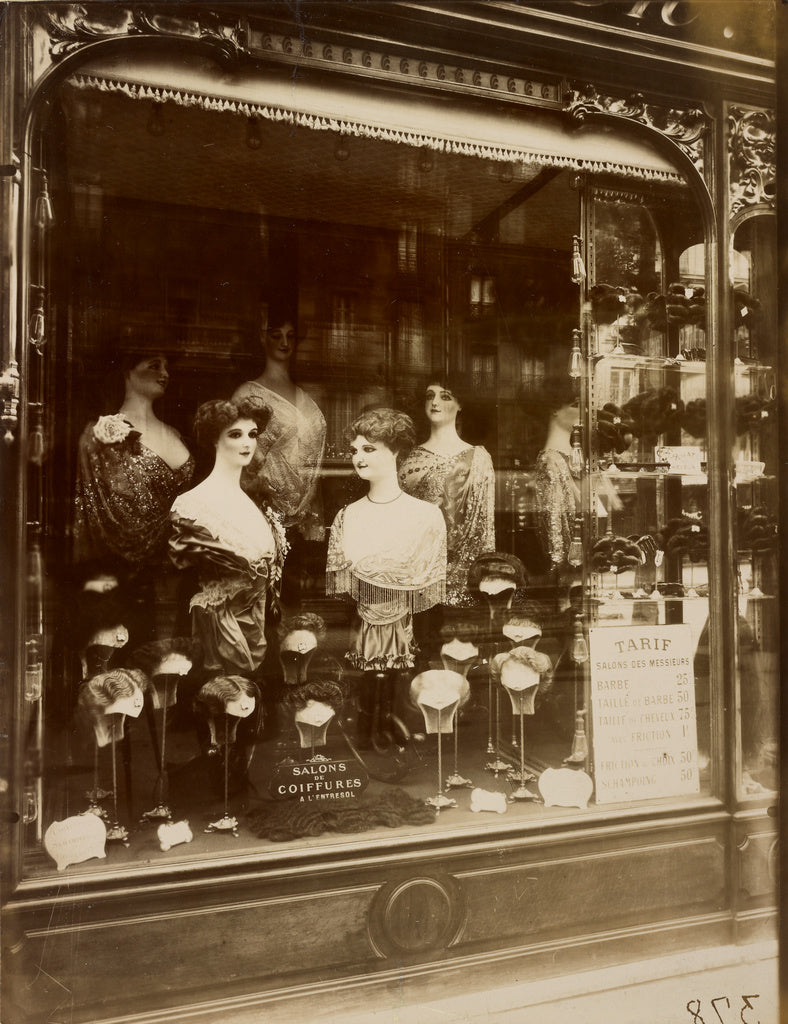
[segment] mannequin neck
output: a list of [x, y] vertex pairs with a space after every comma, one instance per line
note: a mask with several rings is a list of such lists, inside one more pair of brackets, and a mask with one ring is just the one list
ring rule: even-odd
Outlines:
[[217, 490], [220, 494], [228, 488], [240, 488], [241, 467], [231, 466], [222, 461], [216, 460], [212, 470], [204, 482], [209, 488]]
[[276, 392], [284, 392], [293, 391], [295, 386], [290, 376], [289, 362], [281, 361], [276, 361], [269, 358], [262, 372], [258, 378], [258, 382]]
[[436, 449], [442, 449], [455, 448], [464, 444], [458, 433], [456, 427], [456, 422], [448, 422], [446, 423], [432, 425], [429, 440], [430, 446]]
[[143, 432], [149, 426], [160, 422], [153, 409], [152, 402], [148, 398], [127, 391], [119, 412], [138, 429]]
[[392, 472], [377, 480], [370, 481], [369, 485], [368, 496], [369, 500], [374, 503], [384, 503], [392, 501], [400, 496], [401, 490], [395, 467]]
[[546, 450], [558, 451], [568, 455], [571, 449], [570, 438], [570, 430], [558, 422], [555, 417], [551, 417], [547, 437], [543, 448]]

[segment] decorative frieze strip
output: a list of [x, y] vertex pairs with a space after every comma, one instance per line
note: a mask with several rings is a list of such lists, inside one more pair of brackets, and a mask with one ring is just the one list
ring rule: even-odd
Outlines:
[[643, 94], [635, 93], [625, 97], [605, 95], [590, 84], [572, 82], [565, 96], [565, 107], [574, 119], [581, 121], [591, 114], [599, 112], [611, 114], [643, 124], [661, 133], [680, 147], [691, 160], [700, 174], [704, 175], [704, 149], [710, 123], [705, 113], [699, 108], [680, 109], [664, 107], [647, 102]]
[[774, 209], [776, 198], [776, 120], [774, 111], [760, 108], [729, 106], [727, 122], [729, 165], [729, 200], [731, 218], [747, 207], [764, 204]]
[[338, 66], [372, 74], [381, 79], [411, 80], [452, 90], [524, 100], [531, 104], [559, 108], [562, 104], [561, 80], [556, 76], [522, 77], [503, 70], [484, 70], [466, 65], [442, 63], [390, 52], [322, 43], [250, 29], [247, 44], [250, 54], [297, 61], [312, 66]]
[[51, 56], [56, 60], [97, 39], [143, 34], [176, 38], [191, 38], [216, 46], [218, 56], [227, 61], [236, 61], [244, 57], [344, 70], [385, 80], [409, 80], [451, 91], [515, 99], [533, 105], [560, 108], [563, 100], [560, 76], [512, 74], [510, 70], [473, 67], [469, 64], [445, 63], [396, 52], [343, 45], [291, 35], [275, 34], [253, 26], [247, 18], [225, 23], [217, 12], [201, 11], [198, 18], [155, 12], [148, 8], [129, 7], [119, 4], [71, 4], [53, 8], [47, 6], [44, 22], [52, 43]]
[[434, 132], [426, 132], [369, 123], [351, 117], [336, 118], [287, 108], [271, 104], [259, 104], [177, 88], [166, 88], [90, 75], [76, 75], [69, 79], [69, 84], [78, 89], [93, 89], [107, 93], [120, 93], [130, 98], [158, 103], [172, 102], [176, 105], [220, 112], [232, 112], [248, 118], [255, 117], [265, 120], [318, 130], [333, 131], [341, 134], [380, 140], [495, 161], [537, 163], [547, 166], [560, 167], [597, 174], [621, 174], [649, 181], [680, 182], [680, 174], [654, 168], [646, 168], [616, 160], [566, 156], [518, 147], [447, 137]]

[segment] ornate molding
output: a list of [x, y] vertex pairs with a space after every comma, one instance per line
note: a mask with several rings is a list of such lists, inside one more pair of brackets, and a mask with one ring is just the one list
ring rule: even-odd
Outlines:
[[218, 59], [226, 63], [236, 62], [245, 51], [245, 25], [238, 21], [228, 24], [215, 11], [201, 11], [199, 18], [160, 13], [150, 8], [109, 3], [60, 5], [56, 7], [47, 6], [43, 13], [43, 24], [51, 39], [50, 56], [56, 61], [95, 41], [143, 35], [175, 39], [193, 39], [211, 44], [215, 47]]
[[144, 35], [155, 37], [198, 40], [214, 45], [221, 60], [230, 63], [246, 58], [345, 70], [384, 80], [410, 80], [450, 91], [500, 97], [533, 105], [560, 108], [563, 100], [561, 76], [512, 72], [511, 68], [449, 63], [425, 59], [423, 55], [341, 44], [303, 36], [295, 24], [291, 34], [275, 33], [262, 28], [249, 18], [234, 20], [223, 18], [220, 12], [200, 11], [198, 16], [167, 13], [145, 6], [91, 3], [46, 7], [42, 19], [51, 40], [50, 55], [56, 61], [97, 40]]
[[565, 108], [574, 119], [581, 122], [594, 113], [607, 113], [645, 125], [659, 132], [677, 145], [690, 159], [700, 174], [704, 175], [704, 160], [705, 140], [710, 127], [709, 119], [700, 108], [681, 109], [664, 107], [647, 102], [641, 93], [633, 93], [626, 97], [606, 95], [598, 91], [592, 84], [572, 82], [567, 91], [564, 104]]
[[774, 208], [776, 199], [776, 119], [774, 111], [766, 109], [736, 106], [730, 106], [728, 112], [727, 124], [729, 164], [729, 204], [731, 218], [749, 206], [764, 205]]

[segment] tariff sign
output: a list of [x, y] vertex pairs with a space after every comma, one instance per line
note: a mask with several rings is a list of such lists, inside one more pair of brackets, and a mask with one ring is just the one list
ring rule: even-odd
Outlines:
[[597, 803], [625, 801], [697, 793], [699, 789], [692, 636], [688, 624], [595, 628], [590, 630], [591, 699], [596, 796]]

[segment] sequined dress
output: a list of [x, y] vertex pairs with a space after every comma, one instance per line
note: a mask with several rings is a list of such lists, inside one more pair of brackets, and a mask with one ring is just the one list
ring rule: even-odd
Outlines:
[[565, 565], [572, 538], [573, 519], [579, 499], [579, 489], [571, 474], [566, 456], [558, 450], [545, 449], [539, 452], [536, 460], [534, 479], [537, 507], [537, 524], [541, 541], [553, 568], [560, 568]]
[[326, 573], [326, 591], [328, 595], [349, 594], [356, 602], [361, 625], [346, 657], [355, 668], [383, 670], [414, 666], [412, 614], [428, 609], [445, 600], [446, 536], [445, 523], [438, 509], [426, 502], [403, 494], [392, 503], [376, 504], [364, 498], [340, 510], [331, 526]]
[[76, 562], [118, 557], [135, 568], [159, 565], [166, 561], [170, 506], [177, 495], [188, 487], [194, 472], [194, 461], [191, 456], [175, 470], [157, 454], [140, 442], [140, 433], [131, 429], [122, 440], [107, 444], [94, 436], [95, 423], [88, 423], [79, 440], [75, 501], [74, 552]]
[[467, 605], [472, 601], [467, 592], [467, 577], [470, 566], [482, 552], [495, 550], [495, 474], [491, 457], [485, 448], [477, 445], [450, 456], [441, 455], [417, 445], [406, 457], [399, 470], [400, 484], [407, 493], [438, 506], [443, 513], [447, 530], [447, 572], [446, 603], [455, 606]]
[[230, 673], [251, 673], [261, 665], [266, 650], [265, 627], [266, 596], [269, 586], [279, 582], [284, 555], [284, 537], [281, 525], [273, 514], [261, 512], [253, 531], [229, 518], [224, 510], [205, 498], [198, 488], [176, 498], [171, 510], [172, 532], [169, 542], [170, 558], [179, 569], [194, 565], [198, 571], [200, 587], [191, 600], [192, 630], [202, 645], [206, 670]]
[[250, 466], [245, 468], [242, 475], [242, 487], [259, 506], [269, 503], [281, 516], [286, 527], [295, 526], [307, 540], [322, 540], [324, 535], [323, 511], [318, 488], [319, 476], [324, 454], [326, 434], [325, 418], [316, 403], [300, 388], [296, 388], [295, 404], [255, 381], [247, 381], [236, 389], [233, 395], [233, 402], [243, 398], [257, 398], [273, 411], [266, 429], [258, 441], [258, 451]]

